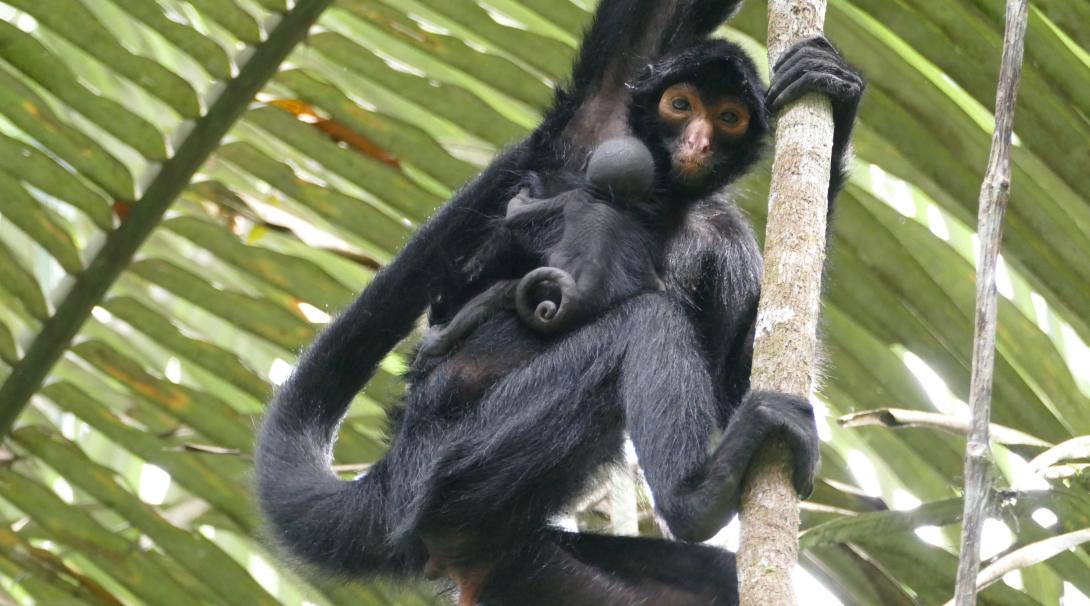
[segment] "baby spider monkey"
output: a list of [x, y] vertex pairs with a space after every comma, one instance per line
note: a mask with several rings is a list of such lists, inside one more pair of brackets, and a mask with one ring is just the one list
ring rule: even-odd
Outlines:
[[507, 206], [507, 211], [492, 239], [472, 263], [478, 274], [490, 275], [520, 270], [528, 263], [538, 265], [519, 278], [501, 280], [470, 300], [448, 323], [431, 327], [422, 339], [421, 354], [442, 355], [499, 309], [515, 309], [524, 323], [541, 334], [555, 334], [569, 330], [634, 295], [663, 289], [655, 261], [661, 248], [646, 225], [656, 216], [651, 194], [654, 181], [654, 158], [645, 144], [635, 137], [619, 137], [600, 143], [588, 160], [584, 181], [555, 196], [546, 197], [545, 185], [536, 175]]

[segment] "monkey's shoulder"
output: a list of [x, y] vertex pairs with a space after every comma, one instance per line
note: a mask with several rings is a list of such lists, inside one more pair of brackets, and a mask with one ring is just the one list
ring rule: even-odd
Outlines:
[[715, 198], [699, 202], [686, 213], [679, 226], [669, 238], [670, 249], [685, 249], [689, 254], [712, 253], [726, 245], [739, 246], [756, 245], [756, 238], [750, 221], [734, 202], [726, 198]]
[[691, 295], [713, 281], [725, 279], [720, 275], [725, 267], [744, 269], [745, 273], [759, 275], [761, 262], [760, 252], [752, 226], [742, 211], [729, 199], [715, 199], [700, 203], [689, 210], [680, 224], [667, 240], [664, 252], [665, 281], [670, 284], [679, 292], [686, 292]]

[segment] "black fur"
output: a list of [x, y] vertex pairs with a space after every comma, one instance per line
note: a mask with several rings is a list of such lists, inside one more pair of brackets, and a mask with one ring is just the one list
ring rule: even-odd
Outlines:
[[538, 192], [525, 189], [508, 204], [508, 213], [477, 257], [470, 262], [480, 274], [488, 276], [506, 275], [526, 264], [527, 273], [516, 279], [500, 280], [462, 306], [450, 321], [429, 327], [418, 352], [429, 357], [444, 354], [482, 322], [502, 309], [514, 309], [526, 325], [544, 335], [566, 332], [624, 300], [642, 292], [662, 289], [655, 262], [661, 254], [647, 227], [656, 216], [649, 198], [655, 169], [650, 150], [638, 139], [626, 137], [611, 140], [598, 147], [589, 160], [585, 184], [548, 199], [535, 174]]
[[[625, 429], [630, 433], [660, 512], [678, 538], [705, 539], [726, 523], [737, 507], [737, 487], [755, 449], [774, 431], [783, 434], [796, 452], [796, 486], [808, 493], [819, 444], [807, 401], [770, 393], [748, 393], [752, 337], [761, 273], [760, 255], [749, 225], [734, 206], [707, 195], [748, 169], [760, 143], [738, 148], [736, 165], [724, 166], [701, 191], [672, 190], [665, 183], [654, 193], [663, 211], [658, 220], [664, 292], [635, 296], [568, 334], [548, 338], [530, 330], [508, 309], [488, 317], [449, 354], [414, 361], [409, 392], [386, 454], [367, 474], [351, 482], [340, 481], [329, 468], [331, 442], [352, 398], [430, 303], [433, 321], [446, 321], [467, 301], [505, 275], [486, 275], [467, 265], [490, 236], [507, 203], [530, 173], [560, 179], [580, 172], [590, 150], [605, 139], [625, 133], [634, 84], [637, 90], [659, 86], [654, 73], [686, 74], [685, 61], [733, 66], [732, 76], [764, 103], [750, 61], [733, 46], [700, 44], [738, 4], [711, 0], [603, 0], [568, 88], [558, 93], [557, 104], [531, 138], [507, 151], [425, 225], [398, 256], [318, 338], [270, 404], [260, 432], [257, 453], [257, 497], [270, 534], [290, 557], [329, 572], [359, 577], [417, 578], [437, 553], [450, 571], [485, 565], [490, 573], [478, 596], [484, 604], [736, 604], [732, 558], [719, 550], [657, 540], [560, 533], [546, 528], [550, 517], [563, 509], [620, 450]], [[831, 93], [837, 106], [837, 140], [845, 143], [854, 115], [853, 91], [807, 74], [851, 72], [838, 56], [809, 41], [818, 59], [780, 87], [787, 96], [793, 81], [805, 81], [804, 89]], [[642, 128], [638, 103], [632, 106], [633, 131]], [[692, 77], [715, 77], [718, 72], [701, 70]], [[840, 174], [842, 145], [833, 166]], [[713, 449], [718, 426], [725, 436]]]

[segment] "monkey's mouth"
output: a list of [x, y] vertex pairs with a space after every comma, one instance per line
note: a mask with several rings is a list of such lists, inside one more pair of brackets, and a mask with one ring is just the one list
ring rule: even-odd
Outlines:
[[674, 169], [683, 179], [688, 180], [701, 177], [707, 172], [710, 165], [706, 158], [700, 157], [688, 156], [676, 160], [674, 164]]

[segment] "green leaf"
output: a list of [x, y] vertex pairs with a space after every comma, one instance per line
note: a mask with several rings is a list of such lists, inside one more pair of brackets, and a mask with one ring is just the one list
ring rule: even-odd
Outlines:
[[90, 137], [64, 123], [37, 94], [21, 83], [7, 69], [0, 69], [0, 112], [24, 132], [47, 148], [116, 199], [121, 200], [133, 200], [135, 196], [133, 179], [126, 167]]
[[110, 0], [138, 20], [156, 31], [180, 50], [197, 61], [210, 76], [217, 79], [227, 79], [231, 74], [231, 62], [226, 52], [217, 44], [191, 28], [173, 21], [164, 12], [163, 8], [152, 0]]
[[203, 537], [199, 532], [182, 530], [172, 525], [150, 506], [142, 502], [119, 484], [115, 471], [95, 463], [61, 436], [38, 427], [29, 427], [12, 434], [15, 441], [44, 463], [63, 474], [65, 470], [80, 470], [66, 476], [70, 482], [129, 521], [168, 555], [205, 583], [226, 602], [237, 604], [278, 604], [276, 600], [262, 589], [248, 573], [218, 547]]
[[245, 331], [274, 343], [290, 351], [299, 351], [314, 337], [314, 330], [300, 315], [288, 311], [267, 301], [242, 294], [223, 290], [165, 260], [149, 259], [132, 264], [131, 272], [238, 326]]
[[40, 245], [68, 272], [74, 274], [80, 272], [83, 268], [78, 248], [70, 233], [70, 228], [60, 219], [45, 207], [37, 203], [19, 183], [7, 173], [0, 172], [0, 214], [7, 218]]
[[20, 587], [43, 604], [67, 605], [120, 606], [120, 602], [104, 588], [93, 580], [68, 566], [61, 558], [46, 550], [35, 547], [18, 534], [5, 527], [0, 527], [0, 572], [9, 578], [19, 578]]
[[72, 351], [101, 372], [119, 382], [136, 396], [192, 427], [214, 442], [218, 446], [246, 451], [252, 450], [253, 436], [244, 418], [228, 404], [211, 395], [152, 376], [135, 360], [126, 356], [103, 343], [95, 341], [84, 341], [73, 346]]
[[[435, 69], [435, 76], [444, 75], [444, 79], [457, 78], [475, 89], [479, 83], [535, 108], [543, 108], [552, 100], [553, 90], [539, 78], [526, 72], [510, 60], [480, 51], [456, 37], [423, 29], [416, 21], [377, 0], [338, 0], [337, 7], [350, 13], [361, 20], [360, 31], [369, 34], [359, 41], [374, 45], [385, 54], [405, 61], [410, 65]], [[456, 73], [445, 73], [440, 67], [456, 70]]]
[[496, 146], [507, 145], [528, 134], [528, 130], [495, 111], [484, 101], [463, 87], [391, 68], [388, 63], [368, 52], [349, 39], [337, 33], [327, 32], [313, 36], [308, 42], [311, 46], [338, 64], [356, 72], [386, 89]]
[[108, 200], [98, 192], [87, 186], [76, 176], [62, 168], [41, 151], [15, 139], [0, 135], [0, 169], [17, 178], [71, 205], [81, 211], [102, 230], [110, 230], [113, 225], [113, 214]]
[[196, 118], [201, 114], [200, 102], [195, 91], [186, 81], [154, 61], [130, 52], [117, 42], [108, 29], [85, 7], [75, 0], [11, 0], [9, 4], [32, 15], [42, 23], [141, 88], [161, 100], [185, 118]]
[[257, 21], [248, 13], [233, 2], [226, 2], [222, 0], [188, 0], [194, 7], [224, 28], [244, 44], [255, 45], [261, 43], [261, 28]]
[[192, 217], [180, 217], [164, 222], [163, 227], [182, 236], [232, 265], [273, 285], [301, 301], [306, 301], [320, 308], [335, 311], [347, 305], [354, 298], [352, 293], [329, 275], [324, 269], [308, 261], [259, 247], [244, 245], [230, 232], [210, 222]]
[[800, 536], [800, 551], [835, 543], [849, 543], [863, 541], [870, 537], [909, 533], [920, 526], [945, 526], [959, 521], [962, 513], [963, 503], [960, 498], [925, 504], [911, 511], [895, 511], [864, 513], [844, 517], [810, 528]]
[[317, 160], [327, 169], [373, 195], [388, 207], [404, 213], [411, 219], [419, 221], [425, 219], [440, 202], [437, 197], [421, 188], [396, 169], [380, 161], [340, 147], [317, 130], [296, 119], [286, 112], [272, 107], [264, 107], [247, 112], [246, 120], [260, 127], [270, 135], [280, 139], [308, 157]]
[[0, 321], [0, 359], [10, 365], [14, 365], [18, 360], [18, 353], [15, 340], [8, 326], [4, 323]]
[[41, 393], [62, 408], [70, 412], [117, 444], [143, 460], [166, 470], [172, 478], [228, 516], [242, 529], [252, 529], [256, 527], [255, 512], [249, 507], [245, 479], [245, 467], [233, 463], [234, 458], [206, 454], [182, 452], [171, 443], [127, 423], [94, 397], [70, 383], [60, 382], [44, 387]]
[[[95, 306], [132, 259], [138, 247], [143, 243], [202, 164], [207, 159], [228, 129], [239, 118], [258, 89], [271, 78], [277, 67], [304, 36], [309, 28], [328, 5], [329, 0], [312, 0], [299, 6], [281, 20], [266, 42], [250, 58], [237, 77], [228, 84], [216, 102], [195, 126], [177, 152], [158, 172], [131, 213], [97, 254], [55, 313], [29, 348], [14, 381], [9, 378], [0, 388], [0, 435], [6, 432], [37, 389]], [[6, 88], [0, 85], [0, 102]]]
[[167, 158], [166, 145], [161, 134], [152, 124], [128, 110], [123, 106], [88, 89], [61, 60], [33, 37], [0, 20], [0, 56], [73, 109], [79, 112], [150, 160], [160, 161]]
[[104, 308], [148, 337], [194, 364], [201, 366], [260, 401], [269, 395], [269, 386], [255, 373], [244, 365], [235, 354], [213, 345], [205, 341], [187, 336], [167, 318], [136, 299], [129, 297], [115, 297], [103, 303]]
[[68, 505], [39, 483], [8, 469], [0, 469], [0, 491], [5, 499], [40, 525], [50, 539], [84, 553], [117, 581], [123, 584], [138, 597], [151, 603], [166, 605], [193, 604], [196, 599], [152, 561], [146, 558], [132, 556], [141, 551], [134, 542], [108, 530], [97, 522], [88, 513]]
[[461, 186], [478, 172], [475, 166], [454, 158], [435, 141], [416, 127], [403, 123], [399, 120], [360, 108], [335, 87], [327, 83], [318, 81], [301, 70], [289, 70], [278, 75], [277, 82], [293, 90], [300, 98], [325, 110], [336, 120], [377, 147], [376, 153], [393, 153], [393, 161], [412, 157], [422, 170], [453, 190]]
[[0, 289], [4, 289], [16, 297], [20, 302], [25, 310], [36, 319], [43, 320], [48, 316], [48, 309], [46, 301], [32, 272], [23, 266], [21, 262], [4, 242], [0, 239], [0, 257], [7, 261], [0, 264]]
[[236, 165], [302, 204], [330, 223], [350, 232], [359, 238], [368, 240], [381, 249], [392, 252], [398, 250], [408, 238], [410, 226], [371, 204], [344, 194], [333, 188], [310, 182], [293, 172], [291, 167], [275, 160], [255, 147], [246, 143], [238, 142], [225, 145], [219, 149], [217, 156]]

